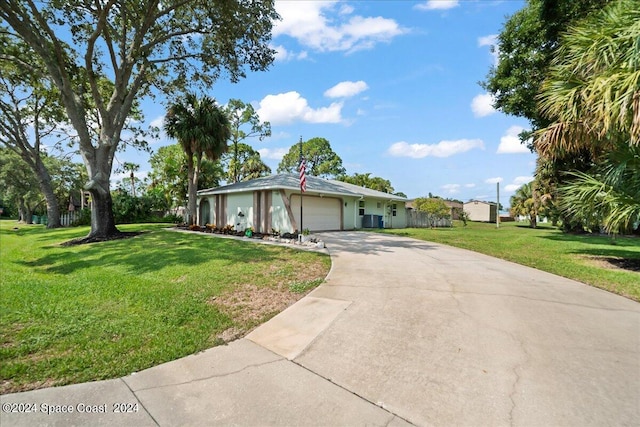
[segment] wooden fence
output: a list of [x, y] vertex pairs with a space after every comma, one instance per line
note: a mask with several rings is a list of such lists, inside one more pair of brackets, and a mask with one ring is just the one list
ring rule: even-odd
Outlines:
[[411, 209], [408, 209], [406, 213], [407, 227], [412, 228], [446, 227], [452, 227], [452, 220], [445, 218], [438, 218], [425, 212], [422, 212]]

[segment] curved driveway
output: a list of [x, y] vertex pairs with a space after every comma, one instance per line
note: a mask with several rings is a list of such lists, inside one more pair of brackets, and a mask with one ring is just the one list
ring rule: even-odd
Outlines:
[[636, 425], [640, 419], [640, 303], [543, 272], [468, 251], [400, 237], [372, 233], [346, 232], [322, 234], [334, 263], [325, 284], [241, 340], [119, 379], [2, 396], [2, 402], [28, 402], [76, 405], [81, 402], [97, 405], [119, 402], [139, 404], [139, 412], [127, 414], [96, 414], [77, 413], [65, 414], [2, 415], [2, 425], [268, 425], [454, 425], [577, 426]]
[[413, 423], [424, 425], [636, 425], [640, 419], [640, 305], [625, 298], [547, 273], [472, 252], [426, 242], [386, 235], [354, 233], [326, 234], [333, 261], [333, 268], [327, 283], [316, 290], [312, 296], [355, 301], [296, 361], [302, 365]]

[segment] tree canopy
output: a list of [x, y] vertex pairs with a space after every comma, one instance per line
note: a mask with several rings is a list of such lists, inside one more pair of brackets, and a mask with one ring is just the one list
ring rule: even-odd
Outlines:
[[257, 138], [261, 141], [265, 138], [271, 136], [271, 128], [269, 122], [261, 122], [257, 113], [251, 104], [246, 104], [240, 100], [236, 99], [231, 99], [224, 109], [229, 118], [231, 134], [231, 146], [230, 155], [224, 160], [227, 164], [228, 177], [227, 180], [232, 183], [261, 176], [263, 176], [265, 171], [272, 172], [261, 160], [260, 155], [247, 144], [240, 146], [242, 142], [250, 138]]
[[346, 175], [338, 177], [338, 180], [363, 187], [383, 192], [392, 194], [394, 193], [394, 189], [391, 185], [390, 181], [379, 177], [372, 177], [370, 173], [356, 173], [350, 176]]
[[508, 19], [505, 23], [497, 41], [498, 61], [490, 70], [486, 78], [481, 84], [495, 99], [494, 107], [505, 113], [525, 118], [530, 121], [534, 130], [547, 126], [550, 121], [541, 114], [536, 100], [546, 76], [555, 51], [559, 44], [560, 35], [568, 27], [596, 10], [598, 10], [611, 0], [528, 0], [526, 6]]
[[[257, 71], [266, 69], [273, 61], [275, 52], [269, 45], [273, 22], [278, 19], [273, 0], [240, 1], [220, 0], [158, 0], [91, 2], [77, 0], [42, 2], [31, 0], [7, 0], [0, 2], [0, 26], [9, 26], [6, 36], [26, 43], [46, 66], [46, 77], [60, 90], [60, 98], [69, 119], [77, 133], [79, 148], [88, 172], [89, 180], [84, 187], [92, 194], [91, 232], [86, 240], [107, 238], [118, 233], [114, 221], [109, 183], [115, 153], [120, 144], [122, 131], [129, 118], [134, 102], [141, 97], [161, 92], [171, 96], [195, 85], [210, 87], [223, 73], [233, 82], [245, 76], [245, 67]], [[10, 59], [31, 73], [30, 58], [16, 54]], [[110, 85], [100, 84], [108, 76]]]
[[[303, 155], [306, 161], [307, 172], [309, 175], [327, 178], [336, 178], [345, 174], [346, 170], [342, 165], [342, 160], [332, 149], [329, 141], [324, 138], [316, 137], [302, 143], [302, 149]], [[291, 173], [297, 171], [299, 166], [300, 148], [299, 144], [296, 144], [285, 154], [278, 166], [277, 171], [279, 173], [287, 172]]]
[[[151, 171], [149, 175], [150, 181], [150, 191], [161, 193], [170, 208], [176, 208], [180, 206], [184, 206], [187, 202], [188, 185], [187, 168], [187, 160], [184, 151], [179, 144], [174, 144], [159, 148], [150, 158]], [[223, 171], [220, 162], [216, 161], [211, 161], [204, 158], [202, 162], [198, 179], [197, 190], [201, 189], [218, 187], [223, 176]]]

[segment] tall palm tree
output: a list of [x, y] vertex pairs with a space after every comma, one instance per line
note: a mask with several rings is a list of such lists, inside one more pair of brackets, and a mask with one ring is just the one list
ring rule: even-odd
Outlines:
[[132, 195], [135, 199], [136, 196], [135, 189], [135, 177], [134, 172], [138, 171], [140, 166], [137, 164], [129, 162], [124, 162], [122, 166], [122, 171], [125, 172], [129, 172], [130, 183], [131, 187]]
[[572, 172], [568, 174], [572, 181], [560, 187], [561, 206], [575, 218], [592, 222], [597, 219], [609, 232], [617, 232], [632, 225], [640, 210], [640, 181], [630, 170], [638, 156], [636, 148], [640, 147], [640, 42], [640, 0], [619, 0], [576, 26], [569, 29], [562, 40], [548, 78], [543, 85], [539, 104], [542, 112], [555, 123], [535, 134], [535, 146], [540, 155], [552, 160], [569, 158], [586, 152], [595, 166], [588, 172]]
[[537, 133], [535, 143], [538, 153], [550, 157], [578, 151], [582, 148], [588, 148], [596, 159], [618, 144], [640, 145], [640, 46], [638, 42], [640, 35], [640, 0], [621, 0], [612, 3], [605, 9], [595, 14], [579, 25], [569, 29], [562, 39], [547, 80], [543, 83], [539, 106], [543, 113], [555, 123]]
[[188, 204], [187, 211], [188, 221], [190, 225], [195, 223], [196, 201], [198, 177], [201, 167], [203, 156], [215, 161], [227, 150], [227, 142], [230, 137], [229, 120], [222, 110], [218, 107], [214, 99], [204, 95], [200, 100], [193, 94], [187, 94], [184, 99], [170, 106], [165, 118], [164, 127], [168, 136], [177, 139], [185, 152], [187, 159], [188, 185]]
[[510, 213], [512, 217], [520, 216], [520, 215], [528, 217], [530, 221], [530, 228], [537, 228], [537, 218], [540, 213], [542, 213], [542, 209], [537, 190], [537, 183], [533, 181], [521, 186], [510, 199]]

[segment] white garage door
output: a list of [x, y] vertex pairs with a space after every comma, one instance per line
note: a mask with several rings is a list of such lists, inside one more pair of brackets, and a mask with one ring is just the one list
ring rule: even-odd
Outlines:
[[[341, 213], [340, 206], [341, 202], [339, 199], [324, 197], [324, 198], [312, 196], [303, 196], [303, 228], [313, 231], [341, 230]], [[291, 200], [291, 207], [296, 221], [299, 226], [300, 223], [300, 195], [292, 195]]]

